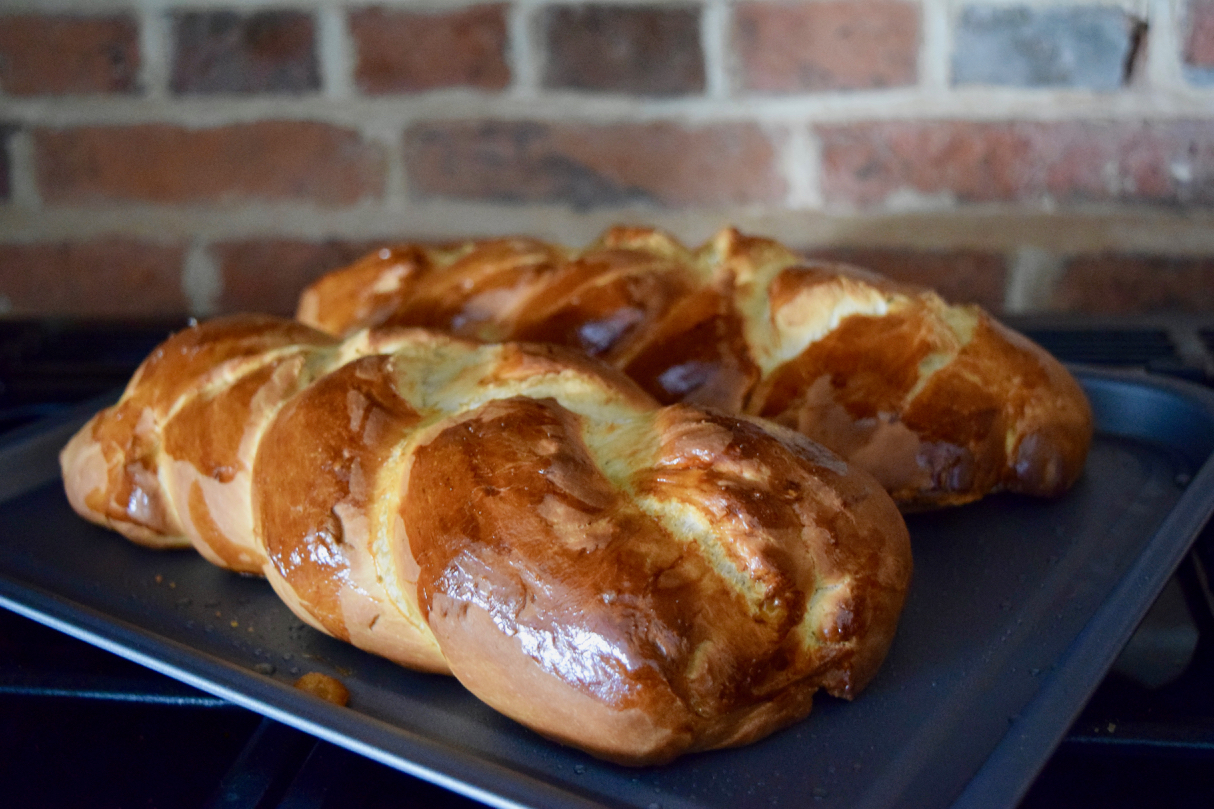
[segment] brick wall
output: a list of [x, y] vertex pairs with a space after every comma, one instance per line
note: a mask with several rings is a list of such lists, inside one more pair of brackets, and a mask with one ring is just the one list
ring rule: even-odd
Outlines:
[[811, 254], [843, 258], [1003, 311], [1214, 311], [1214, 0], [1021, 0], [510, 0], [482, 3], [459, 0], [5, 0], [0, 21], [0, 312], [104, 315], [212, 314], [244, 308], [288, 312], [301, 285], [383, 240], [520, 232], [582, 244], [614, 221], [653, 223], [695, 243], [726, 223], [775, 236]]

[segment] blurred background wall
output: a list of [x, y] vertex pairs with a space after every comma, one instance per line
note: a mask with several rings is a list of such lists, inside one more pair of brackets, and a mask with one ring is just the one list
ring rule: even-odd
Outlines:
[[1214, 0], [1018, 0], [632, 0], [625, 2], [406, 0], [2, 0], [0, 15], [0, 313], [107, 316], [221, 313], [240, 309], [289, 313], [303, 284], [383, 242], [523, 232], [581, 245], [615, 222], [655, 224], [694, 244], [726, 224], [773, 236], [807, 253], [844, 258], [1002, 312], [1214, 312]]

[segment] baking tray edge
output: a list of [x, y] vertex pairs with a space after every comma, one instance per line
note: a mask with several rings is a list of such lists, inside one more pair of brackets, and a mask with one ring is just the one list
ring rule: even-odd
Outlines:
[[[1104, 431], [1141, 438], [1160, 433], [1184, 433], [1192, 439], [1185, 448], [1198, 469], [1185, 492], [1109, 597], [1088, 622], [1051, 677], [958, 798], [953, 809], [983, 809], [999, 805], [1016, 806], [1023, 798], [1049, 757], [1040, 751], [1043, 740], [1053, 752], [1082, 710], [1214, 512], [1214, 392], [1194, 384], [1136, 371], [1111, 371], [1083, 366], [1070, 366], [1093, 402], [1094, 420]], [[1161, 422], [1150, 398], [1157, 396], [1180, 400], [1189, 406], [1187, 424]], [[1161, 536], [1187, 536], [1189, 541], [1172, 544], [1154, 541]]]
[[[1101, 431], [1160, 442], [1188, 455], [1196, 472], [1178, 501], [1109, 597], [1089, 620], [1056, 669], [953, 804], [958, 807], [1015, 806], [1130, 637], [1214, 510], [1214, 393], [1198, 386], [1143, 373], [1072, 367], [1092, 399]], [[251, 710], [468, 797], [499, 808], [544, 805], [600, 806], [598, 802], [474, 756], [463, 762], [454, 750], [418, 737], [406, 755], [389, 754], [367, 738], [366, 716], [352, 723], [338, 709], [319, 702], [293, 711], [280, 708], [286, 688], [270, 680], [251, 687], [245, 670], [131, 626], [93, 613], [89, 608], [26, 583], [15, 583], [0, 573], [0, 606]], [[57, 451], [88, 417], [113, 401], [117, 394], [91, 401], [68, 413], [29, 426], [0, 441], [0, 457], [23, 474], [0, 479], [0, 504], [58, 477]], [[1184, 424], [1153, 421], [1152, 399], [1183, 403], [1187, 416]], [[1160, 536], [1186, 536], [1184, 543], [1157, 543]], [[391, 728], [397, 739], [408, 731]], [[508, 778], [493, 777], [495, 768]]]

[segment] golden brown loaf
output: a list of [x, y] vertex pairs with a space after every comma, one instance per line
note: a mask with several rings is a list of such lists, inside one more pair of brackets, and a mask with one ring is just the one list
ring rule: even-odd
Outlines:
[[1068, 489], [1082, 471], [1092, 432], [1090, 409], [1080, 386], [1051, 355], [973, 306], [950, 306], [932, 292], [893, 283], [853, 267], [806, 261], [775, 242], [725, 230], [695, 251], [652, 229], [618, 227], [582, 251], [518, 237], [429, 248], [413, 244], [384, 249], [315, 282], [301, 297], [297, 318], [333, 335], [384, 324], [425, 327], [476, 339], [546, 342], [573, 348], [612, 364], [665, 405], [678, 402], [767, 417], [809, 436], [876, 476], [904, 510], [965, 503], [997, 489], [1050, 497]]
[[287, 605], [313, 627], [410, 667], [456, 675], [475, 696], [542, 734], [614, 761], [636, 764], [663, 762], [683, 752], [747, 743], [808, 714], [815, 690], [850, 698], [874, 675], [891, 641], [912, 569], [907, 531], [894, 503], [875, 481], [791, 430], [683, 405], [661, 407], [626, 378], [571, 351], [545, 346], [484, 345], [414, 330], [363, 331], [343, 342], [289, 320], [250, 316], [213, 321], [175, 334], [143, 363], [118, 403], [94, 417], [64, 448], [61, 459], [68, 498], [78, 513], [148, 546], [193, 546], [214, 564], [265, 575]]

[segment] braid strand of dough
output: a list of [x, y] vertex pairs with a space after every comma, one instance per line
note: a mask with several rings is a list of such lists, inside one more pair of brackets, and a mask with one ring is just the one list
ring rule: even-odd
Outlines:
[[1051, 355], [974, 306], [950, 306], [931, 291], [898, 284], [853, 267], [805, 260], [777, 243], [726, 229], [695, 251], [654, 229], [617, 226], [582, 251], [519, 237], [432, 247], [410, 244], [384, 249], [316, 281], [300, 297], [297, 318], [333, 335], [384, 324], [424, 327], [474, 339], [550, 342], [605, 360], [665, 404], [679, 402], [766, 417], [805, 434], [876, 476], [905, 511], [961, 504], [1001, 489], [1038, 496], [1055, 496], [1070, 488], [1082, 470], [1092, 435], [1091, 409], [1079, 385]]
[[567, 350], [542, 346], [486, 345], [404, 328], [360, 332], [342, 341], [289, 320], [243, 315], [193, 326], [173, 336], [143, 363], [117, 404], [94, 417], [63, 449], [61, 460], [68, 498], [79, 514], [150, 547], [194, 547], [213, 564], [265, 577], [292, 611], [321, 631], [417, 670], [453, 673], [477, 698], [548, 737], [626, 765], [664, 762], [683, 752], [749, 743], [808, 714], [816, 690], [850, 699], [873, 677], [892, 639], [912, 568], [907, 531], [894, 503], [874, 480], [793, 431], [751, 419], [680, 405], [661, 407], [624, 376]]

